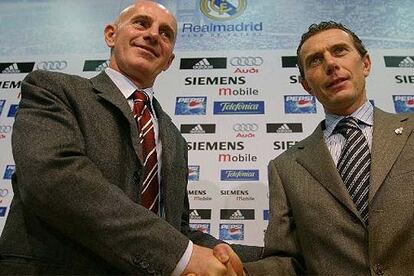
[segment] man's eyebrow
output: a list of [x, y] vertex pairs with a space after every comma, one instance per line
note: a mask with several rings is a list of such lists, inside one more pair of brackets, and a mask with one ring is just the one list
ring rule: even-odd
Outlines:
[[151, 17], [147, 15], [141, 14], [137, 14], [139, 15], [136, 15], [132, 17], [131, 17], [130, 21], [134, 21], [138, 19], [144, 19], [152, 22], [153, 21]]

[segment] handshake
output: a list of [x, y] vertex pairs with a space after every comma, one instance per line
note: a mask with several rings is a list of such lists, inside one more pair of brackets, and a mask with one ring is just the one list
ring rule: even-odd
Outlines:
[[207, 275], [220, 275], [243, 276], [245, 275], [242, 263], [240, 259], [237, 255], [228, 244], [222, 243], [217, 245], [212, 249], [200, 246], [193, 244], [193, 251], [189, 262], [182, 275], [186, 276]]

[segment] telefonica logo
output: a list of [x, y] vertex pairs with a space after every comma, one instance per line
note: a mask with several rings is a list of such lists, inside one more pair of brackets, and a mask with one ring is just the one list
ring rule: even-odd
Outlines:
[[213, 113], [216, 114], [264, 114], [264, 101], [239, 101], [237, 102], [227, 101], [225, 102], [214, 102], [214, 108]]
[[215, 20], [220, 21], [230, 20], [235, 18], [242, 14], [246, 8], [247, 4], [247, 0], [230, 1], [228, 0], [200, 0], [200, 9], [204, 15], [211, 19]]

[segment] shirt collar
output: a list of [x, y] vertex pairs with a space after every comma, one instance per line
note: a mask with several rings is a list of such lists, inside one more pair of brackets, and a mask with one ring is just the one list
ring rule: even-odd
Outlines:
[[109, 67], [105, 69], [105, 72], [110, 78], [121, 92], [124, 96], [126, 99], [130, 98], [135, 91], [136, 90], [140, 90], [145, 92], [149, 97], [151, 102], [152, 102], [154, 92], [153, 91], [153, 87], [146, 88], [144, 89], [140, 89], [129, 79], [126, 76], [119, 72]]
[[325, 137], [327, 137], [331, 136], [336, 126], [340, 120], [346, 117], [352, 117], [357, 118], [360, 124], [361, 122], [366, 125], [371, 126], [373, 125], [373, 106], [370, 101], [366, 101], [365, 103], [350, 115], [348, 116], [341, 116], [325, 112], [325, 124], [326, 128], [324, 132], [325, 133]]

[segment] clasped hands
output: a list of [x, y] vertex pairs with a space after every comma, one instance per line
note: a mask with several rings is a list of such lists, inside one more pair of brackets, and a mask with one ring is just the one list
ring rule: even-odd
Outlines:
[[217, 245], [212, 249], [199, 246], [193, 244], [193, 251], [189, 262], [187, 266], [182, 275], [187, 276], [192, 276], [207, 275], [216, 276], [222, 275], [241, 276], [245, 276], [242, 263], [240, 259], [230, 246], [224, 243], [222, 243]]

